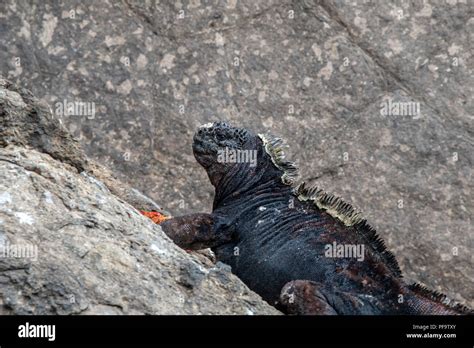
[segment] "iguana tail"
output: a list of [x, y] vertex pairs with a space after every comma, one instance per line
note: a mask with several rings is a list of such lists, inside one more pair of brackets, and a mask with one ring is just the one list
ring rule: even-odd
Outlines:
[[407, 314], [420, 315], [473, 315], [474, 311], [466, 306], [456, 303], [450, 299], [445, 295], [435, 291], [432, 291], [417, 283], [408, 286], [408, 291], [406, 295]]

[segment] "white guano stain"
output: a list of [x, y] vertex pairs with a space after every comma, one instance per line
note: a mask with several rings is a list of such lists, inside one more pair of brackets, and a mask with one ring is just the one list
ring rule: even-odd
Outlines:
[[29, 214], [24, 212], [15, 212], [14, 214], [17, 218], [20, 224], [24, 224], [33, 225], [35, 221], [33, 217]]
[[159, 62], [161, 68], [171, 69], [175, 66], [174, 62], [175, 56], [171, 54], [167, 53], [167, 55], [166, 53], [160, 62], [160, 64]]
[[42, 22], [43, 27], [42, 31], [39, 36], [39, 39], [43, 46], [44, 47], [46, 47], [52, 40], [56, 26], [57, 26], [58, 19], [54, 16], [50, 14], [45, 14], [43, 17], [43, 24]]
[[329, 61], [326, 66], [319, 71], [318, 76], [318, 77], [322, 77], [325, 80], [329, 80], [332, 74], [333, 70], [332, 62], [330, 61]]
[[1, 205], [13, 202], [12, 201], [12, 198], [10, 193], [6, 191], [1, 193], [0, 194], [0, 205]]

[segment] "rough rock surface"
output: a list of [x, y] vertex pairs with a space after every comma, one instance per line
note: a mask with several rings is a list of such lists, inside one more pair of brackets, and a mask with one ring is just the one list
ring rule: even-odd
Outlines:
[[[211, 207], [212, 188], [193, 158], [190, 145], [195, 126], [206, 122], [225, 119], [260, 132], [267, 130], [285, 137], [291, 145], [290, 155], [299, 160], [303, 176], [359, 207], [396, 255], [409, 281], [419, 281], [473, 307], [472, 226], [470, 216], [474, 210], [472, 197], [474, 81], [474, 60], [472, 46], [474, 27], [474, 3], [468, 0], [379, 2], [362, 0], [350, 1], [199, 1], [157, 2], [153, 1], [43, 2], [33, 5], [10, 0], [0, 3], [0, 68], [4, 75], [30, 88], [57, 110], [56, 102], [95, 102], [95, 115], [68, 116], [58, 112], [65, 125], [83, 143], [88, 154], [111, 168], [138, 189], [163, 202], [176, 214], [202, 211], [203, 206]], [[418, 113], [381, 115], [381, 103], [389, 102], [418, 104]]]
[[[186, 252], [178, 247], [164, 234], [159, 226], [143, 216], [130, 204], [113, 194], [107, 186], [86, 170], [78, 170], [78, 163], [86, 163], [79, 147], [46, 111], [37, 111], [41, 104], [23, 90], [16, 89], [4, 80], [0, 81], [0, 314], [279, 314], [277, 310], [270, 306], [231, 273], [229, 267], [221, 263], [215, 265], [204, 257]], [[52, 151], [40, 151], [44, 145]], [[27, 116], [31, 122], [21, 122]]]

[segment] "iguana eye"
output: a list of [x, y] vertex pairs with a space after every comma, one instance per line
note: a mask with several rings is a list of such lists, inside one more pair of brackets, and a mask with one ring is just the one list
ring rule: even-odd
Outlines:
[[226, 137], [223, 133], [219, 132], [217, 132], [216, 135], [216, 139], [219, 141], [221, 141], [225, 139]]

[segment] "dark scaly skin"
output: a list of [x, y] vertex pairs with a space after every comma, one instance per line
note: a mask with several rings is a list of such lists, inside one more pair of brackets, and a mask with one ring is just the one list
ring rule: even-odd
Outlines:
[[[363, 224], [348, 226], [311, 202], [298, 200], [294, 192], [294, 188], [282, 182], [283, 169], [277, 167], [265, 149], [261, 138], [244, 129], [233, 128], [223, 122], [200, 127], [194, 137], [193, 148], [195, 158], [206, 170], [215, 190], [215, 196], [212, 214], [194, 214], [171, 219], [160, 224], [166, 234], [181, 247], [188, 249], [212, 248], [218, 260], [230, 265], [234, 273], [250, 288], [271, 304], [290, 314], [455, 314], [472, 313], [469, 309], [459, 305], [448, 305], [441, 303], [444, 297], [417, 286], [409, 286], [404, 283], [395, 260], [377, 242], [361, 232], [368, 228]], [[355, 258], [330, 258], [325, 256], [324, 246], [335, 242], [339, 244], [359, 244], [365, 246], [364, 260], [360, 261]], [[257, 166], [253, 167], [248, 163], [218, 163], [217, 150], [232, 149], [257, 151]]]

